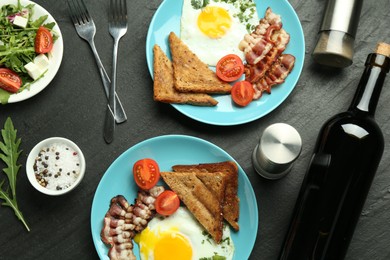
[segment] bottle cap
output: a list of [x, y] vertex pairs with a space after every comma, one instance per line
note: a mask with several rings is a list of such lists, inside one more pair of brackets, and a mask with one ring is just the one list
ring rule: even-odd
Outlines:
[[296, 129], [289, 125], [284, 123], [276, 123], [266, 128], [263, 133], [258, 144], [255, 148], [252, 155], [252, 163], [257, 173], [263, 177], [269, 179], [279, 179], [286, 175], [291, 169], [295, 160], [297, 159], [301, 151], [302, 145], [302, 141], [300, 136]]
[[375, 53], [383, 55], [387, 57], [390, 57], [390, 44], [385, 43], [383, 42], [379, 42], [377, 45], [376, 50], [375, 48]]

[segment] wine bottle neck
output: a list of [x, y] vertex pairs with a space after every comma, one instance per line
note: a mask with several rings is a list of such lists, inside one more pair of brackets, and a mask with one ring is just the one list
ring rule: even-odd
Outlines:
[[375, 112], [379, 98], [384, 82], [386, 75], [389, 71], [390, 67], [390, 58], [386, 56], [379, 54], [372, 53], [368, 55], [365, 65], [365, 69], [359, 83], [357, 90], [350, 106], [349, 110], [357, 110], [365, 112], [373, 116]]

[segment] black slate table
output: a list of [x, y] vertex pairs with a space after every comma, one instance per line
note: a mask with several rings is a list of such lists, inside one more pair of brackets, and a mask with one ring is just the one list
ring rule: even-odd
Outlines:
[[[217, 145], [233, 156], [245, 171], [254, 189], [258, 203], [259, 225], [256, 241], [250, 259], [272, 260], [277, 258], [304, 175], [309, 162], [319, 129], [330, 116], [347, 109], [362, 73], [366, 56], [374, 49], [377, 41], [390, 41], [389, 17], [390, 0], [365, 1], [356, 38], [355, 55], [351, 66], [341, 70], [332, 70], [319, 67], [313, 61], [310, 56], [316, 42], [316, 38], [325, 4], [325, 0], [289, 1], [299, 16], [304, 31], [306, 47], [305, 63], [299, 82], [289, 97], [274, 111], [261, 119], [239, 126], [214, 126], [198, 122], [184, 116], [170, 105], [154, 102], [152, 98], [152, 80], [146, 67], [145, 40], [149, 24], [161, 1], [157, 0], [139, 1], [129, 1], [129, 30], [120, 43], [120, 61], [118, 79], [121, 84], [118, 90], [128, 116], [128, 122], [117, 126], [114, 142], [108, 145], [103, 138], [103, 121], [106, 101], [94, 59], [87, 43], [78, 37], [68, 15], [66, 1], [37, 0], [36, 2], [48, 10], [57, 21], [62, 31], [64, 43], [64, 58], [58, 74], [46, 89], [33, 98], [17, 103], [0, 105], [0, 125], [3, 126], [6, 118], [11, 117], [22, 141], [21, 148], [23, 152], [19, 161], [23, 166], [19, 173], [17, 184], [17, 196], [19, 205], [32, 231], [27, 232], [8, 207], [0, 207], [0, 259], [98, 259], [91, 237], [90, 220], [91, 205], [96, 188], [105, 171], [118, 156], [130, 147], [146, 139], [167, 134], [181, 134], [199, 137]], [[380, 260], [390, 259], [390, 89], [390, 82], [388, 78], [377, 109], [376, 118], [384, 133], [386, 148], [359, 221], [347, 255], [348, 260]], [[51, 197], [40, 194], [29, 184], [24, 167], [28, 153], [39, 141], [52, 136], [66, 137], [76, 142], [85, 154], [87, 165], [85, 178], [78, 188], [66, 196]], [[275, 181], [268, 181], [259, 176], [252, 167], [251, 154], [262, 131], [272, 123], [286, 122], [298, 130], [303, 140], [303, 150], [292, 171], [285, 178]], [[107, 30], [107, 1], [85, 0], [97, 26], [96, 44], [107, 71], [111, 71], [112, 39]]]

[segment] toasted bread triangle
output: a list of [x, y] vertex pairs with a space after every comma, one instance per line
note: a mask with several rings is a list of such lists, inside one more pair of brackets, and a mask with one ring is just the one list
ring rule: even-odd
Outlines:
[[176, 165], [172, 166], [173, 171], [181, 172], [188, 171], [197, 173], [204, 172], [212, 173], [217, 172], [221, 172], [226, 174], [227, 178], [226, 182], [225, 199], [223, 205], [223, 216], [228, 223], [236, 230], [239, 230], [238, 218], [239, 220], [239, 199], [237, 195], [238, 189], [238, 167], [236, 163], [232, 161], [223, 161], [225, 162], [211, 163], [200, 164], [192, 165]]
[[226, 185], [227, 186], [228, 177], [225, 173], [219, 172], [212, 172], [214, 173], [206, 172], [195, 172], [197, 178], [199, 178], [205, 185], [215, 196], [219, 202], [222, 208], [225, 200]]
[[154, 100], [167, 103], [171, 103], [188, 104], [206, 106], [215, 106], [218, 102], [210, 96], [206, 94], [196, 93], [181, 93], [177, 91], [174, 87], [173, 76], [173, 68], [171, 62], [166, 55], [158, 45], [154, 45], [153, 51], [154, 55], [154, 82], [153, 86], [154, 92]]
[[178, 195], [180, 199], [187, 207], [194, 216], [213, 238], [216, 243], [220, 243], [222, 238], [223, 226], [222, 206], [216, 197], [196, 175], [194, 172], [161, 172], [161, 176], [168, 186]]
[[231, 92], [231, 85], [220, 80], [213, 71], [192, 52], [187, 45], [183, 43], [179, 37], [175, 33], [171, 32], [169, 36], [169, 41], [174, 71], [174, 86], [177, 91], [182, 92], [207, 93], [218, 93], [222, 94]]

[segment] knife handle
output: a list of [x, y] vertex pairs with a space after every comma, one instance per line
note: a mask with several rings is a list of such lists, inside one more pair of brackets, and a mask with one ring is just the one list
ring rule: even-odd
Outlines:
[[114, 114], [111, 109], [109, 105], [107, 105], [107, 107], [104, 125], [104, 131], [103, 135], [105, 140], [107, 143], [111, 143], [113, 141], [115, 128], [115, 118]]

